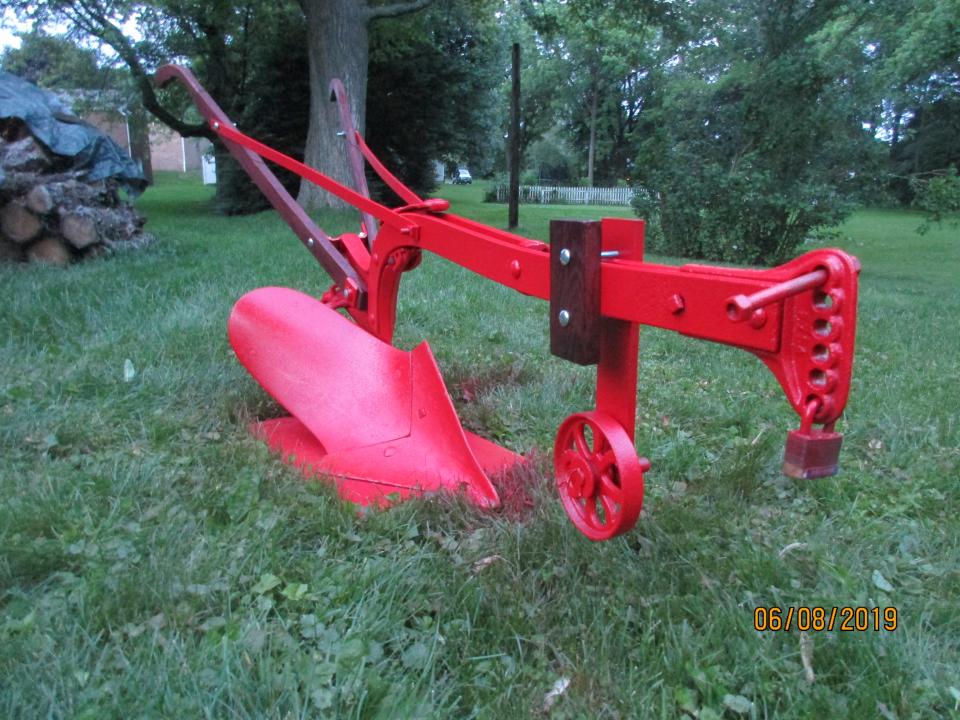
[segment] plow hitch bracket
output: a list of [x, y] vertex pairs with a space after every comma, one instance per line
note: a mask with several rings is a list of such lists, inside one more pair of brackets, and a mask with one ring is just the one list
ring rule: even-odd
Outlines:
[[[352, 124], [346, 92], [338, 79], [330, 84], [331, 101], [337, 104], [353, 188], [261, 143], [238, 130], [187, 69], [170, 64], [157, 71], [156, 82], [181, 81], [215, 133], [330, 276], [333, 284], [320, 300], [287, 288], [266, 287], [250, 291], [238, 300], [228, 321], [228, 336], [238, 358], [260, 385], [288, 411], [290, 416], [256, 423], [254, 432], [308, 477], [328, 476], [343, 497], [355, 503], [383, 505], [438, 491], [460, 493], [479, 507], [498, 506], [497, 478], [525, 460], [516, 454], [462, 428], [427, 342], [405, 352], [392, 345], [401, 277], [418, 266], [423, 252], [432, 252], [494, 282], [549, 303], [550, 353], [580, 365], [596, 365], [595, 407], [570, 415], [559, 424], [554, 447], [554, 468], [560, 501], [575, 527], [592, 540], [607, 540], [630, 529], [640, 516], [649, 461], [635, 453], [639, 326], [648, 325], [739, 348], [757, 356], [776, 378], [801, 425], [787, 435], [783, 471], [795, 478], [819, 478], [837, 473], [842, 436], [834, 430], [849, 396], [854, 349], [859, 261], [838, 249], [817, 249], [776, 268], [757, 270], [700, 265], [668, 266], [645, 262], [643, 220], [551, 221], [549, 245], [450, 214], [447, 200], [419, 197], [379, 161]], [[316, 225], [277, 180], [266, 161], [291, 171], [347, 202], [360, 212], [360, 231], [330, 237]], [[401, 207], [391, 208], [369, 197], [363, 161], [404, 201]]]

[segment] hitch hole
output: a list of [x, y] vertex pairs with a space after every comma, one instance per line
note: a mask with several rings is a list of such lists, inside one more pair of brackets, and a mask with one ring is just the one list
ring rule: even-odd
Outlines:
[[826, 345], [818, 344], [813, 349], [812, 356], [815, 361], [822, 362], [828, 361], [830, 357], [830, 350]]
[[832, 330], [832, 325], [828, 320], [822, 319], [817, 319], [814, 323], [814, 330], [816, 334], [825, 337], [830, 335]]
[[813, 369], [810, 373], [810, 380], [811, 384], [818, 387], [823, 387], [826, 383], [827, 377], [826, 373], [822, 370], [818, 369]]
[[814, 306], [818, 309], [829, 309], [833, 307], [834, 302], [831, 295], [821, 290], [815, 290], [814, 293], [813, 300]]

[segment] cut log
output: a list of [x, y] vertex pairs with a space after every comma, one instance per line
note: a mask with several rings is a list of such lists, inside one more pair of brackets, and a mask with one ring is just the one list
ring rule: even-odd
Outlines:
[[51, 167], [51, 158], [45, 149], [29, 135], [19, 140], [3, 144], [0, 148], [0, 163], [7, 172], [27, 172], [44, 171]]
[[19, 243], [25, 243], [36, 237], [42, 229], [42, 224], [39, 218], [27, 209], [25, 205], [16, 201], [7, 204], [0, 212], [0, 230], [6, 238]]
[[44, 184], [38, 184], [29, 191], [25, 199], [27, 207], [35, 213], [42, 215], [46, 214], [52, 211], [54, 207], [54, 202], [49, 190]]
[[27, 255], [30, 262], [55, 265], [61, 267], [65, 267], [70, 263], [71, 255], [69, 249], [59, 240], [51, 236], [46, 236], [31, 246], [27, 251]]
[[92, 216], [81, 211], [67, 213], [62, 216], [60, 224], [60, 234], [72, 245], [78, 249], [83, 249], [99, 241], [95, 219]]
[[109, 244], [126, 242], [141, 233], [145, 220], [134, 208], [128, 205], [122, 205], [116, 208], [103, 208], [97, 214], [97, 224], [101, 242]]
[[84, 260], [105, 257], [110, 254], [110, 249], [105, 244], [98, 244], [89, 247], [82, 251], [82, 257]]

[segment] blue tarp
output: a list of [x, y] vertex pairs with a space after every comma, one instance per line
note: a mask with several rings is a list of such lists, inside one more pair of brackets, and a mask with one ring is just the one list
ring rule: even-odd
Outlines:
[[[83, 178], [90, 182], [114, 177], [136, 195], [146, 187], [147, 182], [140, 168], [119, 145], [99, 130], [71, 115], [54, 95], [8, 72], [0, 71], [0, 118], [19, 118], [24, 122], [35, 139], [54, 154], [71, 159], [70, 169], [81, 173]], [[0, 186], [4, 178], [0, 173]]]

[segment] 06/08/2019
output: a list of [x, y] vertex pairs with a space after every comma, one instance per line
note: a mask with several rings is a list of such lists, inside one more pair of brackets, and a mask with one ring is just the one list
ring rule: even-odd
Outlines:
[[842, 632], [895, 631], [898, 626], [898, 612], [896, 607], [870, 608], [861, 606], [823, 607], [791, 606], [785, 608], [760, 606], [754, 610], [754, 630], [759, 631], [788, 631], [795, 629], [802, 631], [829, 631], [838, 630]]

